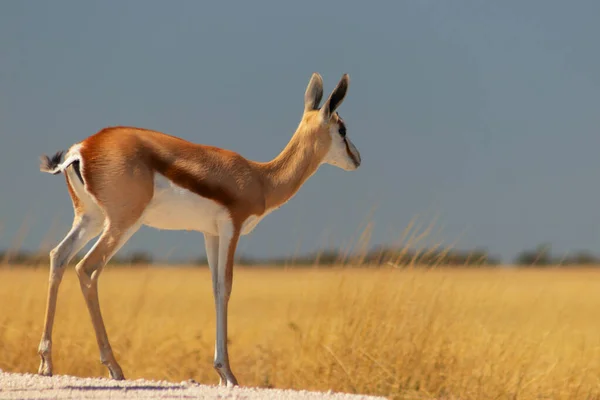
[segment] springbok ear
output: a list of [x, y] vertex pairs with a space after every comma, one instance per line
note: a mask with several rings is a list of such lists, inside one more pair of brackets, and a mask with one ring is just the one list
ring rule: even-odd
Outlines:
[[304, 108], [305, 112], [314, 110], [318, 109], [319, 104], [323, 96], [323, 81], [321, 76], [317, 73], [313, 73], [310, 80], [305, 92], [304, 103]]
[[349, 84], [349, 78], [348, 74], [344, 74], [338, 84], [329, 97], [321, 109], [321, 113], [325, 121], [329, 120], [335, 111], [342, 103], [346, 95]]

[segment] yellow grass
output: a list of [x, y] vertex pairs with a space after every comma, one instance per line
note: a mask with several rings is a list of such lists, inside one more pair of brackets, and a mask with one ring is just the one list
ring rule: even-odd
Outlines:
[[[368, 393], [398, 398], [525, 399], [594, 399], [600, 394], [600, 270], [464, 270], [442, 269], [424, 271], [390, 269], [274, 270], [236, 268], [230, 310], [230, 356], [234, 372], [242, 385]], [[177, 381], [192, 378], [212, 385], [218, 381], [212, 366], [214, 331], [214, 310], [208, 270], [178, 267], [122, 269], [108, 266], [100, 279], [100, 299], [111, 342], [127, 378], [163, 379]], [[36, 351], [41, 332], [46, 293], [47, 269], [32, 270], [0, 268], [0, 368], [6, 371], [36, 372], [39, 360]], [[83, 376], [106, 376], [107, 372], [100, 363], [91, 324], [71, 266], [60, 290], [54, 338], [55, 373]]]

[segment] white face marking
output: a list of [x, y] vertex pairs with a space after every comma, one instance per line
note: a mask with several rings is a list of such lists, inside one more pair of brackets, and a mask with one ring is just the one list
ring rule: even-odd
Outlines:
[[186, 189], [179, 187], [161, 174], [155, 173], [154, 196], [144, 212], [142, 223], [155, 228], [169, 230], [190, 230], [204, 232], [214, 235], [219, 235], [218, 222], [230, 219], [228, 211], [225, 207], [210, 199], [202, 197]]
[[329, 131], [332, 140], [330, 148], [323, 161], [325, 163], [333, 165], [348, 171], [354, 170], [358, 168], [348, 154], [345, 141], [347, 141], [349, 149], [356, 159], [360, 162], [360, 154], [347, 135], [345, 139], [340, 135], [337, 124], [333, 124]]

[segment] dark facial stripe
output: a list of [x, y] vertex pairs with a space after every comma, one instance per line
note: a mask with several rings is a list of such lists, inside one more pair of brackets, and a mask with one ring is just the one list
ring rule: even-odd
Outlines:
[[360, 166], [359, 165], [359, 162], [351, 151], [349, 147], [349, 145], [347, 140], [344, 136], [344, 141], [346, 148], [347, 153], [350, 158], [353, 162], [356, 167]]

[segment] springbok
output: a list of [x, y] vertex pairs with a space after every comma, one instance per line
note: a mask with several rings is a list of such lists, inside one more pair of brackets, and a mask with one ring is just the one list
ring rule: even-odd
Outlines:
[[52, 376], [52, 332], [58, 291], [67, 263], [93, 238], [100, 235], [96, 243], [77, 265], [76, 270], [95, 332], [102, 363], [108, 368], [111, 378], [122, 381], [124, 375], [113, 354], [101, 313], [98, 297], [98, 278], [106, 263], [142, 225], [169, 230], [190, 230], [203, 232], [212, 282], [216, 313], [216, 332], [214, 367], [220, 377], [219, 385], [234, 386], [238, 384], [229, 364], [227, 340], [227, 312], [232, 286], [234, 257], [239, 237], [250, 233], [262, 218], [288, 201], [321, 164], [327, 163], [346, 170], [356, 170], [361, 162], [360, 153], [346, 135], [346, 126], [336, 110], [345, 98], [349, 83], [348, 75], [344, 74], [324, 105], [319, 108], [323, 93], [323, 82], [319, 73], [313, 73], [305, 92], [303, 116], [291, 140], [276, 158], [268, 162], [251, 161], [232, 151], [193, 143], [161, 132], [131, 127], [108, 127], [72, 146], [64, 156], [62, 150], [52, 157], [42, 156], [40, 170], [54, 175], [64, 173], [75, 213], [72, 228], [65, 237], [50, 253], [50, 271], [44, 328], [38, 351], [41, 358], [38, 374]]

